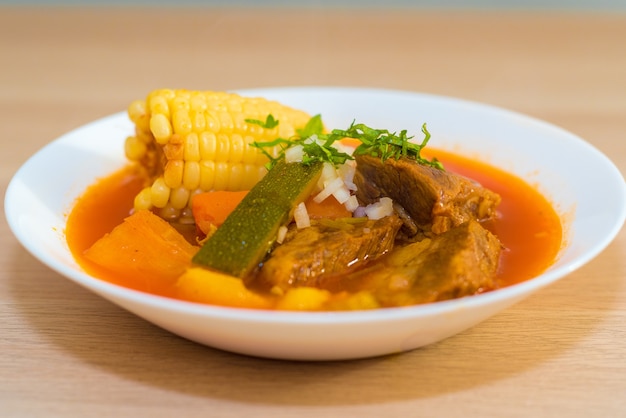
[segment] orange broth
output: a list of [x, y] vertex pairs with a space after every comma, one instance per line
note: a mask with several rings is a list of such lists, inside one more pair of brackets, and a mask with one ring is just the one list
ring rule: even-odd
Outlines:
[[[430, 149], [428, 154], [437, 156], [448, 171], [455, 172], [475, 180], [502, 196], [497, 219], [483, 224], [499, 238], [505, 248], [501, 257], [498, 278], [501, 286], [511, 285], [531, 278], [541, 273], [553, 263], [561, 246], [562, 238], [562, 227], [560, 218], [547, 199], [534, 188], [517, 177], [486, 164], [448, 152]], [[176, 297], [172, 289], [136, 282], [130, 277], [120, 277], [92, 263], [81, 255], [93, 243], [123, 221], [130, 213], [135, 195], [142, 189], [143, 181], [132, 168], [128, 167], [100, 180], [93, 185], [78, 199], [67, 220], [66, 235], [69, 247], [78, 263], [89, 273], [104, 280], [134, 289], [172, 297]]]

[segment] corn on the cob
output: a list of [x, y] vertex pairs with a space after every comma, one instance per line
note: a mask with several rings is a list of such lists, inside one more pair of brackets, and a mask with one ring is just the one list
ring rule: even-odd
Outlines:
[[[127, 158], [140, 164], [145, 170], [148, 181], [145, 188], [135, 197], [134, 209], [156, 209], [160, 216], [171, 221], [178, 220], [182, 222], [191, 220], [191, 198], [196, 193], [212, 190], [248, 190], [265, 175], [268, 158], [250, 143], [270, 141], [278, 137], [289, 138], [311, 118], [307, 113], [261, 98], [248, 98], [233, 93], [162, 89], [151, 92], [145, 100], [134, 101], [128, 108], [128, 115], [135, 125], [135, 135], [126, 139], [125, 150]], [[279, 123], [276, 127], [269, 129], [246, 122], [246, 118], [265, 121], [270, 113]], [[271, 154], [276, 155], [280, 150], [264, 148]]]

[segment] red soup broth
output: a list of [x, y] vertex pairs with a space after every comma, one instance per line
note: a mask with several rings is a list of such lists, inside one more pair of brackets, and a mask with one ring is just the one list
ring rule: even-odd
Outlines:
[[[498, 279], [501, 286], [511, 285], [531, 278], [541, 273], [553, 263], [562, 244], [562, 230], [561, 219], [549, 201], [533, 187], [517, 177], [487, 164], [444, 151], [429, 149], [428, 156], [436, 155], [448, 171], [455, 172], [472, 179], [502, 196], [497, 219], [484, 223], [485, 227], [498, 236], [504, 247], [501, 258]], [[142, 188], [144, 181], [130, 166], [99, 180], [85, 191], [77, 200], [67, 220], [66, 235], [69, 247], [77, 262], [90, 274], [113, 283], [139, 290], [174, 297], [168, 288], [157, 288], [133, 281], [132, 278], [115, 275], [105, 269], [91, 263], [83, 256], [83, 252], [127, 217], [132, 209], [134, 197]]]

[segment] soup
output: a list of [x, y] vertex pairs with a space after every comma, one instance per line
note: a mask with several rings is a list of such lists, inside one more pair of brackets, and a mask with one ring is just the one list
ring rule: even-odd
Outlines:
[[[530, 185], [517, 177], [489, 165], [445, 151], [429, 149], [427, 154], [435, 156], [441, 161], [447, 170], [472, 179], [501, 196], [497, 217], [483, 223], [484, 227], [498, 237], [504, 248], [500, 255], [496, 279], [499, 287], [509, 286], [531, 278], [541, 273], [553, 263], [562, 243], [562, 231], [561, 220], [549, 201]], [[68, 218], [66, 233], [68, 244], [75, 258], [88, 273], [103, 280], [123, 286], [146, 292], [174, 298], [180, 297], [175, 284], [138, 279], [131, 274], [126, 275], [112, 272], [91, 262], [84, 257], [84, 251], [100, 238], [122, 222], [130, 213], [133, 207], [133, 199], [142, 187], [144, 180], [131, 166], [100, 180], [90, 187], [77, 201]], [[192, 227], [183, 232], [192, 237], [197, 231]]]

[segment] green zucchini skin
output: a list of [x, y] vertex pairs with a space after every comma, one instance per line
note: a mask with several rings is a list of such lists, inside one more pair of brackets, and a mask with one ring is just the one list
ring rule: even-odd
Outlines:
[[244, 278], [252, 273], [264, 259], [275, 240], [279, 228], [289, 222], [296, 206], [310, 195], [321, 174], [323, 163], [317, 162], [307, 165], [300, 163], [288, 163], [283, 160], [278, 162], [249, 192], [225, 221], [205, 243], [192, 259], [193, 263], [237, 277]]

